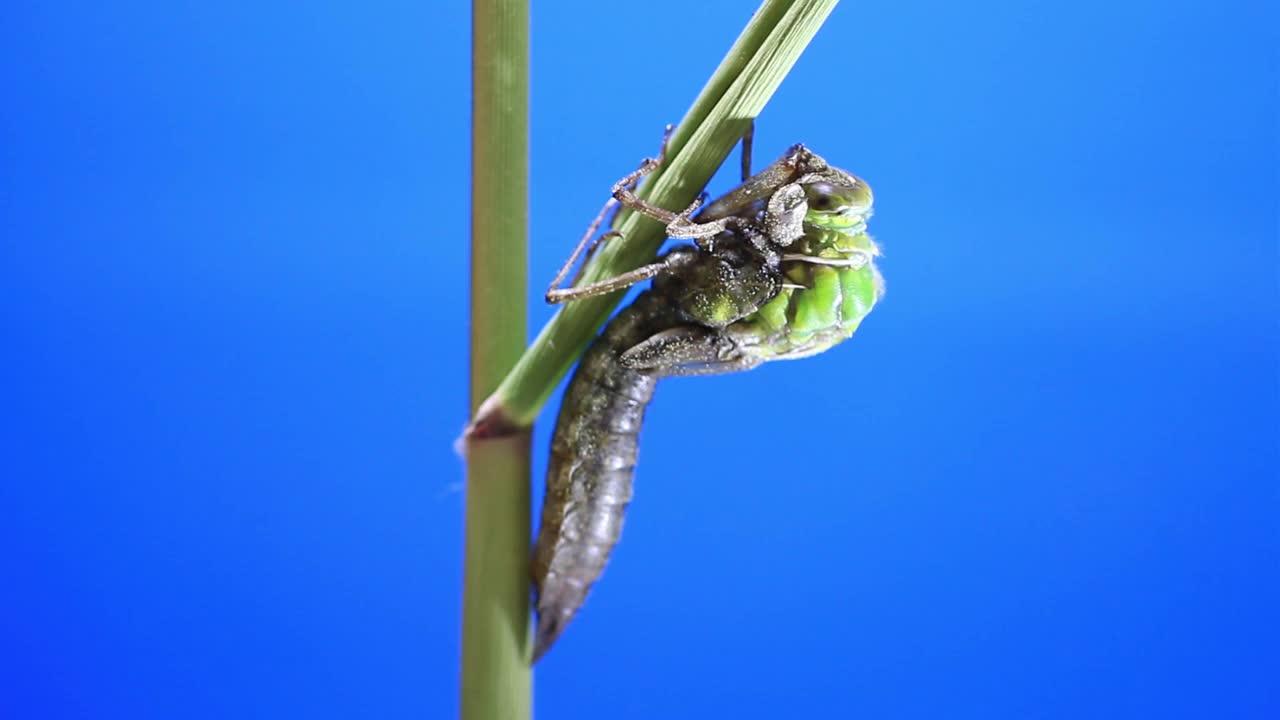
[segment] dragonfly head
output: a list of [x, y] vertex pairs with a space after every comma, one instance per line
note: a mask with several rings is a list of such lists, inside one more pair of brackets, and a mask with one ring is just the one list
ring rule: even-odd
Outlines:
[[799, 180], [805, 192], [808, 207], [804, 223], [822, 228], [845, 231], [856, 231], [860, 225], [865, 228], [866, 221], [872, 215], [873, 195], [869, 185], [859, 177], [833, 168]]

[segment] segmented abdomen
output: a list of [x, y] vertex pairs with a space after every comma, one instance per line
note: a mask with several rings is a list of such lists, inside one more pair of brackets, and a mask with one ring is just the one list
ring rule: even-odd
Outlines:
[[623, 351], [674, 323], [659, 297], [648, 290], [616, 315], [585, 353], [566, 390], [553, 436], [541, 522], [531, 568], [537, 594], [537, 625], [533, 661], [549, 649], [582, 604], [592, 584], [599, 578], [611, 551], [620, 537], [625, 509], [631, 498], [633, 470], [637, 458], [638, 434], [658, 377], [626, 368], [618, 359]]
[[883, 282], [874, 264], [869, 261], [861, 267], [837, 267], [802, 261], [784, 262], [783, 273], [788, 285], [758, 311], [729, 328], [729, 333], [745, 353], [764, 360], [795, 359], [823, 352], [850, 337], [883, 293]]

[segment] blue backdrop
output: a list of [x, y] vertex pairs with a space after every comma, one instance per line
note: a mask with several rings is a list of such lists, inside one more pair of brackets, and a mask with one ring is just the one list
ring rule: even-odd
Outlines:
[[[1280, 334], [1277, 327], [1277, 12], [1264, 1], [916, 2], [843, 3], [762, 116], [756, 144], [762, 161], [800, 140], [873, 183], [889, 294], [852, 342], [824, 356], [730, 377], [668, 381], [651, 409], [626, 537], [586, 609], [536, 673], [540, 718], [857, 717], [1280, 717]], [[466, 417], [469, 17], [466, 3], [26, 3], [10, 4], [0, 25], [0, 316], [4, 357], [0, 556], [0, 718], [449, 718], [456, 709], [463, 466], [451, 446]], [[615, 179], [653, 151], [662, 124], [678, 119], [748, 18], [754, 2], [534, 3], [530, 332], [551, 316], [539, 294]], [[536, 435], [536, 472], [544, 468], [549, 421]]]

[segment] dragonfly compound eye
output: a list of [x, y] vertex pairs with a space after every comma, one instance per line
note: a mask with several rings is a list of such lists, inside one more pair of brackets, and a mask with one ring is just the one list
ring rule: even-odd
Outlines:
[[847, 175], [851, 182], [839, 184], [823, 180], [810, 183], [804, 186], [810, 212], [821, 215], [837, 215], [847, 217], [863, 217], [870, 211], [873, 197], [869, 186], [857, 176]]

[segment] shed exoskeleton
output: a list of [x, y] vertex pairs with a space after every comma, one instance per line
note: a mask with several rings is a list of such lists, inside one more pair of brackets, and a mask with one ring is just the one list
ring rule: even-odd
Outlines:
[[[563, 302], [610, 292], [653, 278], [652, 286], [614, 316], [584, 354], [566, 390], [553, 435], [542, 516], [532, 562], [537, 618], [533, 662], [548, 651], [584, 602], [620, 536], [625, 508], [631, 499], [633, 473], [644, 412], [660, 377], [717, 374], [747, 370], [767, 361], [804, 357], [821, 352], [850, 337], [883, 293], [883, 282], [874, 262], [880, 251], [865, 229], [872, 212], [872, 192], [863, 180], [829, 164], [800, 144], [757, 174], [748, 176], [744, 159], [744, 182], [695, 214], [699, 203], [679, 214], [647, 203], [634, 193], [635, 184], [662, 161], [649, 159], [613, 187], [613, 195], [551, 285], [548, 302]], [[668, 237], [694, 240], [629, 273], [581, 287], [558, 288], [579, 255], [618, 233], [592, 238], [611, 208], [618, 203], [666, 224]]]

